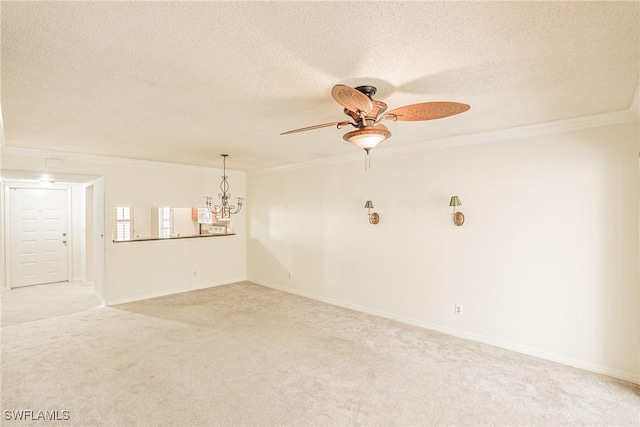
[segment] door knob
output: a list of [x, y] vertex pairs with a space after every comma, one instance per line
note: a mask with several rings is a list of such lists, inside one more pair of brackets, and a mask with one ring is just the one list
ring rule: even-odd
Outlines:
[[67, 244], [67, 240], [63, 240], [62, 243], [66, 245]]
[[62, 233], [62, 236], [65, 237], [67, 236], [67, 233]]

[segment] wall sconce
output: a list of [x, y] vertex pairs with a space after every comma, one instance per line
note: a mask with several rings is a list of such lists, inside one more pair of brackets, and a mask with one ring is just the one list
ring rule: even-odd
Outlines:
[[452, 196], [450, 202], [449, 207], [450, 205], [453, 209], [453, 221], [456, 226], [462, 226], [464, 222], [465, 218], [463, 213], [461, 212], [456, 212], [456, 208], [457, 206], [461, 206], [462, 204], [458, 196]]
[[371, 209], [375, 207], [374, 206], [371, 200], [367, 200], [365, 204], [364, 208], [368, 209], [368, 213], [369, 219], [370, 224], [378, 224], [379, 222], [379, 214], [374, 212], [375, 213], [371, 213]]

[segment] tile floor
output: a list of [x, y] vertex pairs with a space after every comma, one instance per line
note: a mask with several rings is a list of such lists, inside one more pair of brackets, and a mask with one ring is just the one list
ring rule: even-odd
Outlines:
[[17, 288], [3, 291], [0, 297], [0, 326], [3, 327], [83, 311], [103, 306], [96, 296], [94, 286], [86, 286], [79, 282], [62, 282], [56, 283]]

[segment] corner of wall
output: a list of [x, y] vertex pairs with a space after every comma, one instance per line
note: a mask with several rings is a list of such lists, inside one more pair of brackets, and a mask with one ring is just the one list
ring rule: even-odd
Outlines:
[[640, 80], [636, 86], [636, 87], [632, 100], [631, 104], [629, 109], [633, 114], [635, 118], [640, 120]]

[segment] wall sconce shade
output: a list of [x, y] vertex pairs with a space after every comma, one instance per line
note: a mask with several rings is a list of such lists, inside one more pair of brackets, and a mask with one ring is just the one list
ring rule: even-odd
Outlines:
[[457, 206], [461, 206], [462, 204], [458, 196], [452, 196], [450, 200], [450, 202], [449, 206], [453, 208], [453, 221], [456, 226], [461, 226], [464, 224], [465, 218], [463, 213], [461, 212], [456, 212], [456, 208]]
[[374, 225], [379, 223], [379, 214], [374, 212], [375, 213], [371, 213], [371, 209], [375, 207], [374, 206], [371, 200], [367, 200], [364, 207], [368, 209], [368, 213], [369, 219], [370, 224], [374, 224]]

